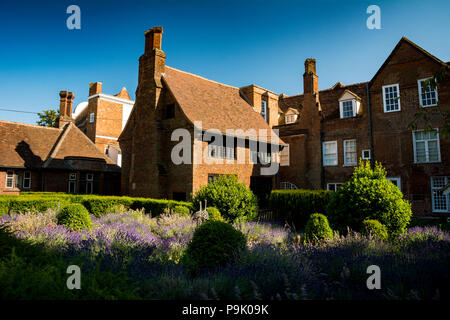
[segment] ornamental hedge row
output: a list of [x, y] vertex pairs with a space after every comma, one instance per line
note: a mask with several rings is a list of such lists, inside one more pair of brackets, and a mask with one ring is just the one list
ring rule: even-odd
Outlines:
[[273, 190], [269, 197], [269, 206], [274, 214], [274, 219], [282, 221], [286, 221], [297, 229], [304, 227], [311, 214], [319, 212], [320, 213], [325, 213], [326, 207], [333, 192], [322, 190], [309, 190], [298, 189], [294, 190]]
[[164, 208], [173, 208], [176, 206], [183, 206], [192, 210], [192, 204], [188, 202], [184, 202], [160, 199], [138, 198], [115, 196], [83, 195], [75, 195], [60, 193], [26, 193], [21, 195], [7, 196], [0, 196], [0, 216], [12, 212], [24, 212], [32, 210], [43, 212], [49, 209], [54, 209], [65, 206], [72, 203], [79, 203], [85, 206], [89, 213], [97, 217], [107, 213], [114, 205], [121, 205], [127, 209], [144, 209], [146, 213], [156, 216], [164, 212]]

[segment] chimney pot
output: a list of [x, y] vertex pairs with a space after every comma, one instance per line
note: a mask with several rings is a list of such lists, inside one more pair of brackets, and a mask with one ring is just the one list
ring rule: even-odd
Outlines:
[[151, 52], [155, 49], [157, 49], [161, 50], [161, 43], [162, 39], [163, 29], [161, 26], [157, 26], [150, 29], [145, 32], [145, 54], [147, 54]]
[[90, 96], [101, 93], [102, 91], [102, 83], [100, 82], [96, 82], [92, 83], [89, 83], [89, 96]]

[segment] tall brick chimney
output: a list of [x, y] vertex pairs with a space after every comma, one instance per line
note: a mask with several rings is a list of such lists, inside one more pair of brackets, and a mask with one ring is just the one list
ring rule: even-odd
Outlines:
[[89, 83], [89, 96], [90, 96], [101, 93], [102, 91], [102, 83], [100, 82], [96, 82], [92, 83]]
[[[147, 87], [146, 91], [152, 87], [158, 89], [162, 89], [161, 77], [165, 69], [165, 59], [166, 57], [164, 53], [161, 49], [162, 36], [163, 32], [163, 28], [159, 26], [151, 28], [145, 32], [145, 48], [144, 53], [139, 60], [139, 75], [137, 93], [142, 88]], [[156, 90], [157, 98], [159, 92]], [[149, 80], [153, 83], [148, 83]]]
[[72, 109], [73, 105], [74, 95], [72, 92], [64, 91], [60, 91], [59, 96], [60, 94], [60, 112], [58, 124], [59, 128], [62, 128], [65, 124], [69, 122], [73, 122], [72, 113]]
[[318, 77], [316, 73], [316, 60], [311, 58], [307, 58], [304, 63], [305, 67], [305, 72], [303, 76], [304, 95], [305, 94], [314, 94], [318, 92]]

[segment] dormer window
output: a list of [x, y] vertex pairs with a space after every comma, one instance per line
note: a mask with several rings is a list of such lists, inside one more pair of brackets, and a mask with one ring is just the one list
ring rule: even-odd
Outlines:
[[359, 113], [361, 99], [355, 94], [349, 90], [345, 90], [339, 100], [340, 112], [340, 118], [342, 119], [354, 117]]
[[356, 115], [356, 102], [353, 98], [352, 100], [340, 101], [340, 117], [342, 118], [346, 118], [355, 117]]
[[285, 117], [285, 123], [288, 124], [294, 123], [297, 119], [297, 115], [295, 114], [287, 114]]

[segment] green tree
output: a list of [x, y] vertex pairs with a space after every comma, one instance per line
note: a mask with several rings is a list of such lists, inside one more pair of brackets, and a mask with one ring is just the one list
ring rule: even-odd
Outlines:
[[333, 194], [327, 207], [327, 216], [333, 228], [337, 229], [343, 234], [349, 226], [352, 230], [359, 231], [363, 228], [363, 221], [367, 219], [377, 220], [381, 223], [386, 226], [389, 236], [393, 238], [399, 235], [405, 231], [412, 215], [411, 206], [407, 200], [403, 199], [403, 195], [397, 186], [386, 179], [386, 170], [377, 162], [374, 169], [371, 168], [369, 161], [366, 162], [360, 161], [359, 166], [356, 167], [352, 177]]
[[40, 118], [37, 122], [38, 125], [50, 127], [57, 127], [57, 120], [59, 117], [59, 111], [51, 109], [47, 110], [45, 110], [41, 113], [38, 113], [39, 118]]

